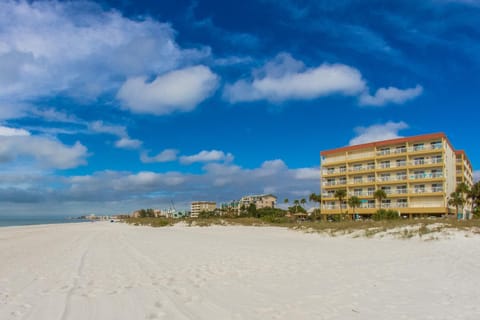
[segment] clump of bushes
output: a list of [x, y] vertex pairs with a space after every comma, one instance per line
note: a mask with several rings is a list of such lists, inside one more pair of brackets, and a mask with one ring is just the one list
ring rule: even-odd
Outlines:
[[385, 220], [395, 220], [400, 218], [400, 216], [398, 212], [394, 210], [378, 209], [375, 214], [372, 215], [372, 219], [376, 221]]

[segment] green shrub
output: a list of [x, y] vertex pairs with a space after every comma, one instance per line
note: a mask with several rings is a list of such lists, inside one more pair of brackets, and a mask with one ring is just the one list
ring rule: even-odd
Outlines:
[[290, 221], [292, 220], [284, 216], [270, 215], [266, 215], [261, 217], [261, 220], [267, 223], [279, 224], [292, 222]]
[[400, 218], [400, 217], [397, 211], [393, 210], [380, 209], [376, 211], [376, 213], [372, 215], [372, 219], [377, 221], [382, 220], [395, 220]]

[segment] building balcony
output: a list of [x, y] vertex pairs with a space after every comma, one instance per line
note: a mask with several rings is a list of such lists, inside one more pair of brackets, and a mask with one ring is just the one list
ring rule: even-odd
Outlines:
[[410, 176], [410, 179], [415, 180], [435, 179], [440, 179], [444, 177], [443, 173], [425, 173], [423, 174], [415, 174]]
[[412, 146], [408, 148], [408, 152], [411, 153], [424, 153], [437, 152], [442, 150], [443, 149], [443, 145], [439, 144], [441, 145], [432, 145], [416, 146]]

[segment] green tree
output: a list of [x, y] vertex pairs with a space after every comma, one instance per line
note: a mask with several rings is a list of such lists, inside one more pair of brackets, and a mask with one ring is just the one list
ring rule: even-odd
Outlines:
[[340, 210], [340, 214], [343, 214], [342, 205], [344, 200], [347, 195], [347, 193], [345, 189], [339, 189], [335, 191], [334, 197], [338, 199], [339, 203]]
[[249, 216], [253, 217], [257, 217], [257, 209], [255, 204], [254, 203], [250, 203], [247, 209], [247, 212]]
[[468, 203], [470, 191], [471, 191], [469, 187], [466, 183], [462, 182], [456, 186], [455, 192], [457, 192], [464, 200], [464, 202], [462, 206], [460, 206], [461, 210], [462, 218], [466, 217], [465, 216], [464, 208], [466, 203]]
[[471, 202], [471, 206], [472, 212], [478, 215], [480, 206], [480, 181], [479, 181], [475, 183], [470, 190], [468, 197]]
[[300, 201], [297, 199], [295, 199], [293, 203], [294, 203], [295, 213], [297, 213], [298, 209], [298, 208], [300, 205]]
[[386, 199], [387, 197], [387, 195], [385, 191], [381, 189], [379, 189], [375, 191], [373, 195], [376, 200], [378, 201], [380, 209], [381, 207], [382, 209], [382, 200]]
[[462, 193], [456, 191], [451, 193], [449, 198], [448, 201], [448, 205], [450, 206], [454, 206], [456, 209], [457, 217], [461, 216], [460, 215], [460, 213], [459, 208], [463, 208], [464, 204], [465, 204], [465, 200]]
[[[318, 211], [320, 211], [321, 199], [321, 195], [319, 194], [311, 193], [309, 197], [309, 201], [318, 203], [319, 205]], [[316, 217], [316, 213], [317, 209], [314, 209], [313, 214], [313, 218], [315, 221]]]
[[304, 207], [306, 203], [307, 202], [305, 198], [302, 198], [300, 201], [302, 207], [304, 208]]
[[347, 200], [348, 204], [352, 209], [354, 215], [355, 213], [355, 208], [361, 207], [360, 206], [361, 202], [359, 198], [356, 196], [352, 196]]

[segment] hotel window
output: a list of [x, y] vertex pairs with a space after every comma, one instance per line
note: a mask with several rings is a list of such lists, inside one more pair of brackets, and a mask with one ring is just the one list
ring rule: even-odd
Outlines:
[[368, 175], [368, 182], [375, 182], [375, 175]]
[[422, 143], [418, 143], [413, 145], [413, 150], [415, 151], [424, 150], [424, 144]]
[[406, 172], [399, 172], [395, 175], [397, 176], [397, 180], [406, 180]]
[[440, 169], [433, 169], [432, 168], [431, 173], [432, 178], [439, 178], [443, 177], [442, 170]]
[[375, 163], [371, 162], [367, 164], [367, 169], [371, 170], [375, 169]]
[[354, 179], [354, 183], [362, 183], [363, 179], [363, 177], [361, 176], [355, 176]]
[[402, 153], [406, 152], [406, 147], [404, 146], [398, 146], [397, 148], [396, 146], [395, 153]]
[[383, 168], [390, 168], [390, 161], [382, 161], [380, 167]]
[[368, 200], [368, 205], [367, 203], [368, 208], [375, 208], [375, 200]]
[[443, 185], [441, 184], [432, 184], [432, 192], [442, 192], [443, 190]]
[[334, 168], [328, 168], [327, 171], [328, 174], [333, 174], [334, 172]]
[[437, 156], [433, 156], [432, 159], [432, 163], [441, 163], [442, 161], [442, 156], [440, 155], [435, 155]]
[[424, 157], [418, 157], [414, 159], [414, 165], [421, 165], [425, 164], [425, 161]]
[[404, 159], [400, 159], [396, 160], [396, 166], [398, 167], [405, 166], [406, 164], [406, 160]]
[[341, 173], [345, 172], [346, 170], [346, 166], [341, 166], [339, 170]]
[[347, 178], [343, 177], [339, 179], [339, 184], [346, 184], [346, 179]]
[[431, 143], [431, 148], [434, 149], [441, 149], [442, 147], [442, 142], [440, 141], [436, 141]]
[[404, 208], [408, 206], [408, 204], [407, 199], [398, 199], [397, 202], [397, 207]]
[[380, 155], [386, 155], [390, 154], [390, 148], [382, 148], [380, 151]]
[[375, 190], [375, 188], [371, 187], [369, 187], [367, 193], [367, 195], [372, 196], [374, 194]]
[[417, 179], [422, 179], [426, 177], [425, 172], [426, 171], [415, 171], [414, 174], [414, 178]]
[[327, 181], [327, 185], [335, 185], [335, 179], [328, 179]]
[[389, 181], [390, 179], [390, 174], [386, 173], [388, 174], [381, 174], [381, 181]]
[[354, 195], [357, 196], [361, 196], [362, 194], [362, 189], [354, 189]]
[[405, 185], [401, 185], [403, 186], [397, 186], [396, 191], [397, 189], [397, 194], [406, 194], [407, 192], [407, 186]]
[[391, 200], [389, 199], [386, 199], [382, 200], [382, 207], [385, 208], [390, 208], [391, 206]]
[[423, 185], [415, 185], [414, 188], [415, 193], [425, 193], [425, 185], [421, 184]]
[[387, 194], [391, 194], [391, 187], [387, 186], [388, 187], [381, 187], [381, 191], [382, 190]]
[[362, 164], [355, 164], [354, 167], [354, 171], [358, 171], [362, 170]]

